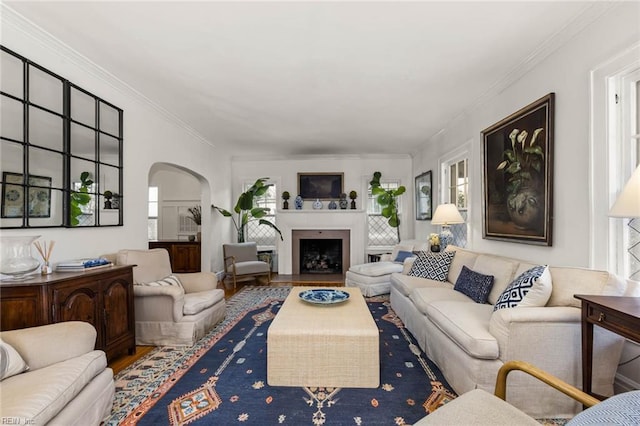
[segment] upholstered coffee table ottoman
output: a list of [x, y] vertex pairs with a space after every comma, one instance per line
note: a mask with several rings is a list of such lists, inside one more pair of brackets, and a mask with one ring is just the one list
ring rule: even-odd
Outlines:
[[358, 288], [339, 288], [349, 294], [349, 300], [340, 303], [324, 305], [315, 305], [300, 299], [299, 294], [311, 287], [294, 287], [269, 327], [267, 335], [267, 381], [270, 386], [375, 388], [379, 386], [380, 367], [379, 362], [379, 331], [362, 295]]

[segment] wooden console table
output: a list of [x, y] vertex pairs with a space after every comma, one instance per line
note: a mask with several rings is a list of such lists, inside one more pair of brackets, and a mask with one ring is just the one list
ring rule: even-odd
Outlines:
[[104, 267], [80, 272], [55, 272], [49, 275], [34, 275], [25, 281], [0, 281], [0, 330], [12, 330], [74, 320], [89, 322], [97, 329], [96, 348], [106, 352], [109, 361], [126, 350], [131, 355], [135, 353], [135, 323], [133, 291], [133, 265]]
[[201, 272], [201, 243], [198, 241], [172, 240], [159, 240], [155, 241], [149, 241], [149, 249], [160, 248], [165, 248], [169, 253], [172, 270], [172, 272], [179, 273], [184, 273]]
[[626, 338], [640, 343], [640, 297], [601, 296], [593, 295], [573, 295], [582, 301], [582, 365], [583, 391], [598, 397], [591, 392], [592, 388], [593, 338], [593, 326], [597, 325]]

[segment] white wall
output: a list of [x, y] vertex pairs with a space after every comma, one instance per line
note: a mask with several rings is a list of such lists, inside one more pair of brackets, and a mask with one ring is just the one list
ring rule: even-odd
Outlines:
[[[589, 226], [589, 106], [590, 70], [640, 39], [640, 4], [632, 2], [614, 6], [603, 16], [541, 62], [522, 77], [500, 92], [445, 126], [441, 132], [430, 138], [423, 148], [414, 158], [414, 174], [432, 169], [438, 181], [438, 160], [450, 152], [469, 142], [471, 147], [470, 168], [469, 246], [474, 249], [548, 264], [589, 267], [591, 238], [588, 232]], [[481, 131], [550, 92], [556, 92], [555, 107], [553, 229], [553, 247], [546, 247], [482, 239], [482, 202]], [[415, 231], [422, 236], [434, 231], [428, 223], [418, 223]]]
[[[297, 194], [297, 172], [344, 172], [344, 190], [347, 194], [352, 190], [357, 190], [358, 196], [356, 201], [357, 209], [366, 209], [365, 204], [368, 185], [375, 171], [381, 171], [383, 180], [399, 180], [401, 184], [407, 186], [407, 192], [401, 196], [402, 210], [402, 215], [400, 231], [402, 239], [413, 238], [414, 208], [412, 186], [413, 188], [413, 178], [411, 170], [411, 158], [407, 156], [363, 156], [328, 156], [258, 159], [234, 158], [232, 164], [232, 177], [233, 199], [236, 200], [245, 181], [253, 182], [256, 178], [267, 177], [276, 182], [279, 197], [285, 191], [289, 191], [292, 197], [289, 201], [291, 209], [295, 208], [293, 200]], [[309, 210], [311, 203], [305, 202], [305, 208]], [[222, 207], [232, 208], [233, 204]]]
[[[3, 9], [2, 20], [2, 45], [24, 56], [124, 110], [124, 191], [123, 195], [124, 215], [124, 227], [95, 228], [3, 230], [1, 235], [41, 235], [44, 240], [56, 240], [56, 246], [51, 258], [53, 262], [71, 258], [96, 256], [123, 248], [147, 248], [147, 212], [149, 171], [154, 163], [165, 163], [192, 170], [199, 178], [202, 192], [201, 197], [203, 206], [210, 206], [212, 195], [226, 194], [229, 178], [228, 160], [229, 156], [166, 114], [156, 109], [124, 85], [37, 28], [32, 26], [13, 13]], [[222, 232], [219, 224], [212, 222], [210, 209], [203, 209], [203, 270], [220, 269], [222, 264], [218, 233]]]

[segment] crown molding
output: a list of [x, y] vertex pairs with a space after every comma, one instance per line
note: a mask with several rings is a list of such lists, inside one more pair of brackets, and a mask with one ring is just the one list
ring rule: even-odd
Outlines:
[[445, 126], [427, 138], [428, 143], [452, 124], [481, 107], [504, 90], [518, 81], [549, 56], [565, 45], [578, 34], [622, 1], [619, 0], [608, 0], [591, 2], [577, 15], [536, 48], [533, 52], [516, 65], [512, 70], [496, 82], [474, 101], [471, 105], [449, 120]]
[[[128, 97], [151, 109], [198, 140], [210, 146], [215, 147], [213, 143], [198, 132], [181, 119], [153, 101], [116, 76], [89, 59], [55, 37], [5, 4], [0, 2], [0, 22], [3, 28], [10, 27], [32, 40], [46, 49], [51, 50], [68, 62], [101, 81], [107, 84], [115, 90]], [[28, 58], [24, 52], [16, 52]], [[2, 40], [3, 45], [6, 40]]]
[[294, 155], [285, 156], [281, 155], [236, 155], [231, 157], [231, 162], [245, 162], [282, 161], [306, 161], [311, 160], [316, 161], [320, 160], [333, 161], [356, 160], [394, 160], [411, 159], [411, 154], [348, 154], [342, 155], [328, 154], [306, 155]]

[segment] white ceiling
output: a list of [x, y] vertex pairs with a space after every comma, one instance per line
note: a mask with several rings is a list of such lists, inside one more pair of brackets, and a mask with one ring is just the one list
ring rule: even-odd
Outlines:
[[454, 118], [516, 78], [530, 66], [577, 31], [595, 6], [590, 2], [277, 2], [25, 2], [3, 1], [13, 9], [174, 115], [216, 146], [230, 145], [238, 155], [269, 153], [273, 155], [411, 153]]

